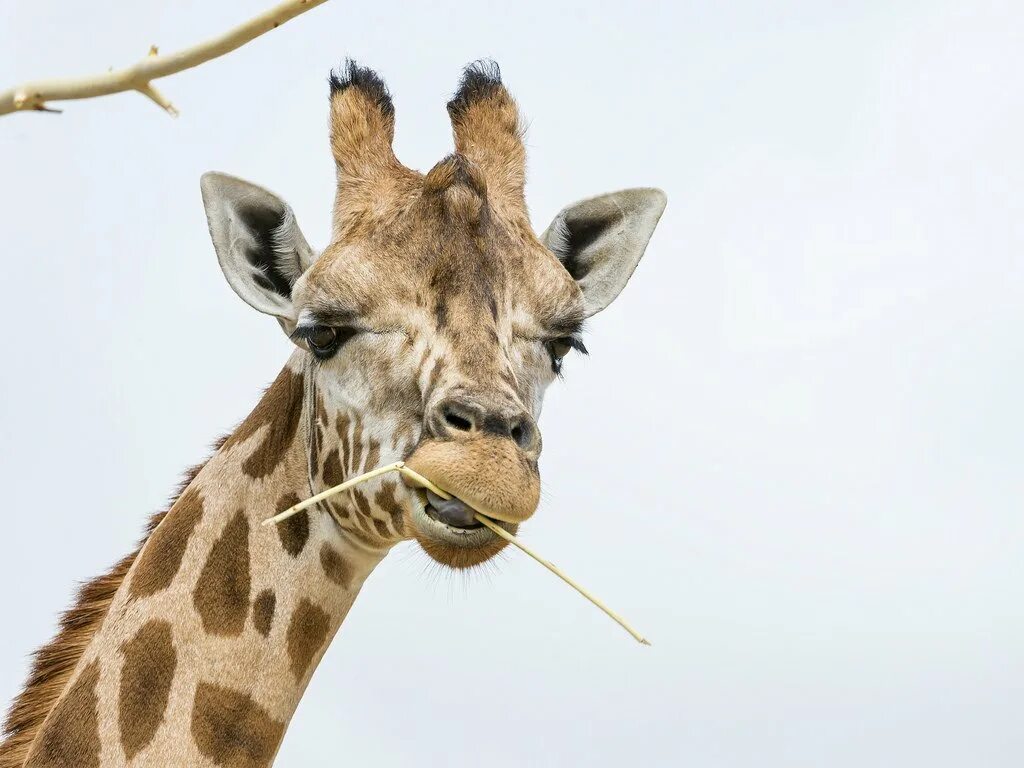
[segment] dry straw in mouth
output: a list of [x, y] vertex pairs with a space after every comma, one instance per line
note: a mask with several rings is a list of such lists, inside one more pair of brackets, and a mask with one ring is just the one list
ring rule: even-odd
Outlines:
[[[397, 472], [444, 499], [450, 499], [452, 496], [400, 461], [372, 470], [319, 493], [262, 522], [264, 526], [280, 523], [295, 514], [329, 497], [347, 490], [363, 482], [388, 473]], [[616, 622], [641, 644], [650, 645], [648, 641], [622, 617], [607, 606], [598, 598], [552, 563], [535, 552], [513, 535], [473, 508], [474, 519], [496, 534], [524, 552], [571, 586]]]

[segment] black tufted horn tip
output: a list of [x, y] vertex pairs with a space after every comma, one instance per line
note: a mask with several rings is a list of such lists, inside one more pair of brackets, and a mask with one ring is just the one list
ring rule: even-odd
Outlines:
[[328, 79], [331, 99], [350, 88], [356, 88], [369, 96], [384, 114], [390, 116], [394, 116], [394, 107], [389, 89], [383, 79], [372, 69], [361, 66], [351, 58], [347, 58], [341, 66], [331, 71]]
[[475, 102], [493, 95], [503, 87], [500, 68], [496, 62], [490, 59], [481, 59], [471, 63], [464, 68], [459, 85], [453, 97], [447, 104], [447, 108], [451, 117], [456, 117], [464, 113], [469, 106]]

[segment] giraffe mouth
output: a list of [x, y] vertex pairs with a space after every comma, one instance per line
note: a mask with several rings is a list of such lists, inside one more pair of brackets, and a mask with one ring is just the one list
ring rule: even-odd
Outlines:
[[436, 497], [432, 505], [442, 521], [462, 526], [471, 525], [474, 510], [493, 520], [516, 524], [523, 522], [532, 516], [539, 503], [540, 480], [536, 462], [525, 457], [514, 441], [487, 435], [459, 441], [425, 440], [406, 459], [406, 465], [455, 497], [449, 506]]
[[[422, 488], [409, 488], [411, 503], [411, 522], [414, 537], [431, 558], [447, 566], [459, 569], [472, 567], [489, 559], [503, 549], [507, 542], [471, 518], [472, 510], [457, 498], [448, 503]], [[515, 533], [517, 525], [496, 521], [497, 524]]]
[[460, 499], [454, 497], [446, 500], [426, 488], [424, 505], [426, 514], [434, 520], [456, 530], [474, 530], [482, 528], [482, 524], [474, 520], [474, 511]]
[[415, 488], [412, 493], [414, 499], [413, 510], [413, 517], [418, 529], [430, 538], [446, 541], [457, 546], [470, 548], [487, 545], [497, 538], [493, 533], [473, 519], [473, 510], [460, 500], [454, 497], [447, 501], [422, 488]]
[[486, 436], [460, 441], [424, 440], [405, 461], [407, 466], [454, 497], [446, 500], [403, 475], [410, 500], [410, 533], [432, 559], [454, 568], [468, 568], [486, 561], [502, 550], [509, 542], [475, 519], [478, 513], [514, 535], [520, 523], [531, 516], [537, 505], [539, 494], [539, 475], [534, 464], [524, 460], [516, 444], [510, 440]]

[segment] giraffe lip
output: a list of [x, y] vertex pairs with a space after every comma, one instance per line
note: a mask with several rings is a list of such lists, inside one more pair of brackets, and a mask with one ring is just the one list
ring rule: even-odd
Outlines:
[[[430, 558], [442, 564], [457, 569], [469, 568], [488, 560], [506, 546], [507, 542], [483, 525], [468, 528], [450, 524], [438, 516], [438, 511], [433, 508], [425, 488], [419, 487], [411, 489], [407, 497], [410, 501], [409, 518], [412, 535]], [[495, 523], [514, 534], [517, 526], [496, 521]]]

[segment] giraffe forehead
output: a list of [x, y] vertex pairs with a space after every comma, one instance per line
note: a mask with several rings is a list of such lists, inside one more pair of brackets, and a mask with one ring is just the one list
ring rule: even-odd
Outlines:
[[582, 297], [577, 284], [549, 250], [542, 246], [528, 229], [494, 221], [476, 228], [458, 226], [457, 222], [428, 220], [419, 227], [407, 225], [373, 236], [331, 245], [309, 272], [299, 293], [303, 307], [330, 316], [331, 308], [385, 324], [413, 318], [442, 325], [485, 326], [505, 317], [512, 323], [543, 324], [582, 310]]

